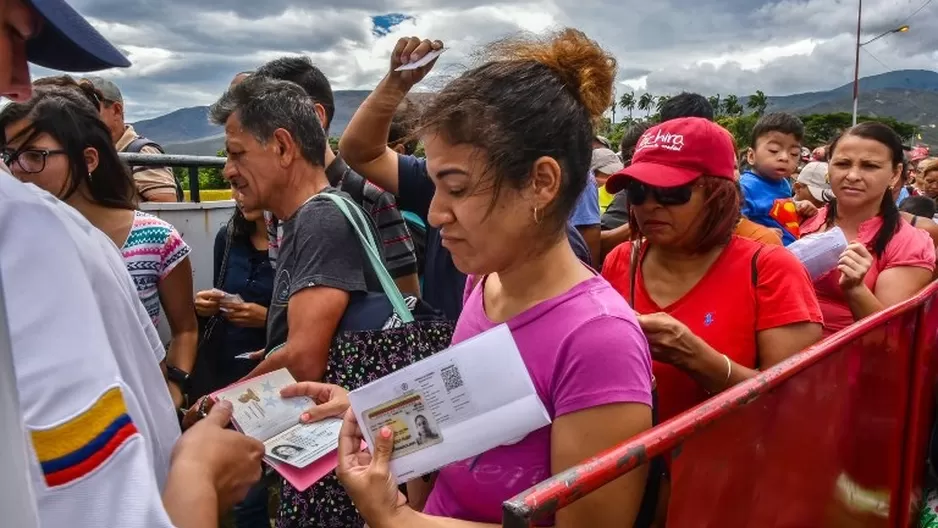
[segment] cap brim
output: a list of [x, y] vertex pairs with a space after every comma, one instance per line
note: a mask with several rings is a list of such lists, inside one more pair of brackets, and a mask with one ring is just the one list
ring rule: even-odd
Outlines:
[[812, 197], [816, 200], [823, 203], [829, 201], [824, 197], [825, 192], [824, 188], [808, 184], [807, 188]]
[[656, 163], [641, 162], [631, 164], [608, 179], [605, 186], [607, 192], [614, 194], [625, 189], [629, 180], [634, 179], [651, 186], [667, 188], [685, 185], [697, 179], [703, 175], [699, 171], [681, 168]]
[[28, 41], [26, 49], [28, 62], [52, 69], [75, 72], [91, 72], [116, 67], [128, 67], [132, 63], [118, 50], [112, 45], [80, 15], [63, 0], [31, 0], [30, 3], [40, 15], [44, 22], [38, 35]]

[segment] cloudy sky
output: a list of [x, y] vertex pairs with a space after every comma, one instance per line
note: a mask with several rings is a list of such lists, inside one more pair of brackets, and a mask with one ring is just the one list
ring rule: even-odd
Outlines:
[[[237, 71], [253, 69], [267, 60], [289, 54], [308, 54], [331, 79], [334, 89], [371, 89], [386, 71], [388, 54], [400, 36], [411, 35], [442, 39], [449, 49], [437, 65], [438, 76], [450, 75], [469, 65], [469, 55], [485, 42], [520, 31], [538, 31], [561, 26], [578, 27], [597, 40], [619, 58], [619, 94], [634, 89], [663, 94], [685, 91], [744, 95], [760, 89], [772, 96], [837, 87], [852, 80], [857, 0], [549, 0], [542, 2], [514, 2], [506, 0], [320, 0], [311, 3], [291, 0], [206, 0], [197, 4], [186, 0], [72, 0], [72, 4], [133, 60], [133, 68], [103, 73], [122, 87], [130, 120], [157, 116], [181, 107], [212, 103]], [[911, 26], [909, 33], [890, 35], [862, 48], [861, 75], [871, 75], [894, 69], [938, 69], [938, 3], [925, 0], [865, 0], [863, 16], [864, 40], [905, 23]], [[48, 70], [36, 69], [34, 76], [49, 74]]]

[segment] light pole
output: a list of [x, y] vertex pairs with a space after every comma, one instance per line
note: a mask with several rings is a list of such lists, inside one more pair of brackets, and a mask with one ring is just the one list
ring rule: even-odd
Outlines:
[[898, 27], [880, 34], [871, 39], [861, 43], [861, 32], [862, 0], [859, 0], [857, 23], [856, 45], [855, 52], [855, 66], [853, 86], [853, 104], [852, 123], [853, 127], [857, 124], [858, 110], [859, 78], [860, 54], [860, 48], [877, 40], [887, 35], [895, 33], [904, 33], [910, 30], [909, 25], [902, 25]]

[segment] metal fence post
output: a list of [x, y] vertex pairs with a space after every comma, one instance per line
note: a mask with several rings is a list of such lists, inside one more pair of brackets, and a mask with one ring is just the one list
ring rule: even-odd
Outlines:
[[200, 193], [199, 170], [195, 165], [188, 167], [190, 191], [190, 201], [197, 203], [200, 202]]

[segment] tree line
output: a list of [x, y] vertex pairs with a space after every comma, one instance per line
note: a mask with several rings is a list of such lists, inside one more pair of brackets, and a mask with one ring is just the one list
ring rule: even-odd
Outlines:
[[[631, 125], [643, 122], [658, 123], [661, 108], [670, 99], [671, 95], [656, 95], [646, 92], [637, 97], [633, 91], [620, 96], [618, 100], [613, 101], [610, 108], [613, 119], [604, 118], [598, 128], [598, 134], [609, 139], [613, 146], [618, 146], [625, 132]], [[732, 134], [739, 148], [749, 146], [753, 127], [760, 117], [765, 114], [769, 105], [769, 99], [763, 91], [757, 89], [756, 93], [746, 98], [745, 104], [735, 95], [722, 96], [718, 94], [707, 97], [714, 110], [715, 120]], [[805, 125], [804, 145], [811, 147], [826, 144], [852, 123], [852, 114], [845, 112], [804, 115], [799, 116]], [[876, 117], [858, 116], [858, 122], [874, 120], [890, 125], [904, 140], [912, 140], [918, 131], [918, 126], [888, 117]], [[613, 122], [618, 109], [628, 113], [621, 122]], [[635, 118], [635, 112], [644, 113], [643, 117]]]

